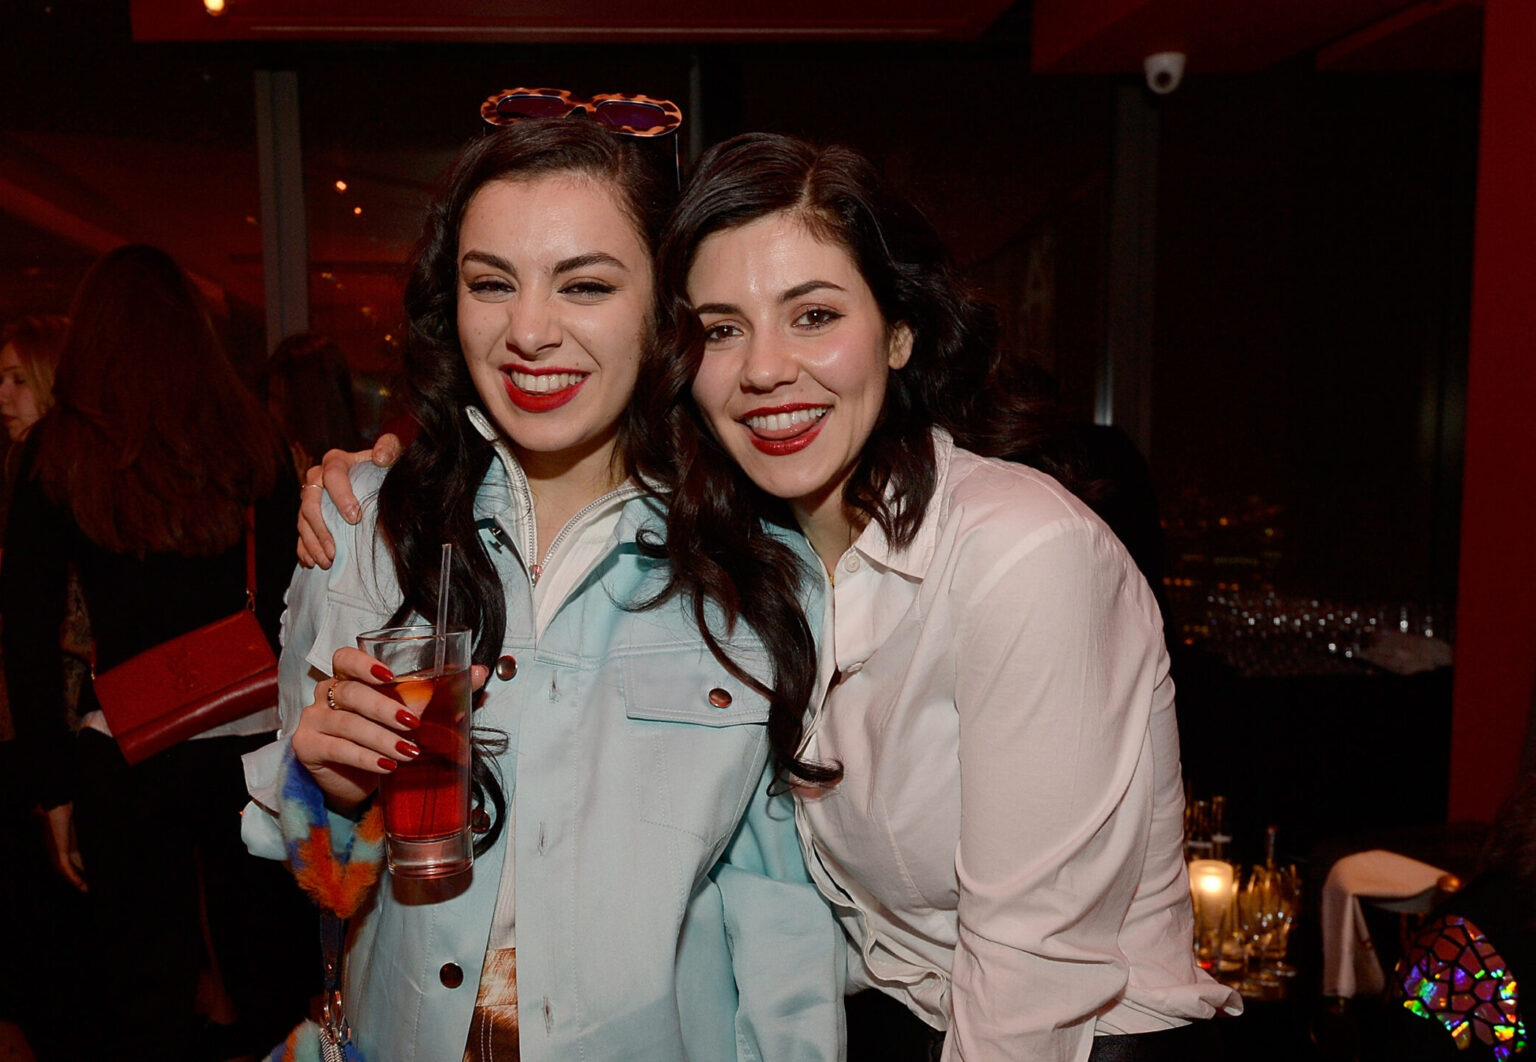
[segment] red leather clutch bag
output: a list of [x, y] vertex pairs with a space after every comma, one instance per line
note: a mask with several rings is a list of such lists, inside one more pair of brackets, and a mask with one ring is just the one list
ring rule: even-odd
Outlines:
[[127, 762], [134, 765], [167, 747], [209, 729], [277, 704], [277, 661], [253, 612], [244, 610], [162, 643], [94, 677], [94, 691]]
[[255, 579], [254, 509], [247, 509], [245, 534], [247, 607], [229, 616], [163, 642], [93, 677], [94, 690], [109, 726], [126, 760], [133, 765], [164, 749], [207, 730], [277, 704], [277, 661], [254, 613]]

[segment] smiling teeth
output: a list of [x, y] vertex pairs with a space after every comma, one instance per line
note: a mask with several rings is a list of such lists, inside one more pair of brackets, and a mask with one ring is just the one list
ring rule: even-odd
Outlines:
[[575, 373], [529, 374], [510, 370], [509, 375], [514, 385], [520, 390], [535, 394], [544, 394], [563, 390], [576, 385], [585, 378], [585, 374]]
[[757, 431], [777, 431], [786, 430], [821, 418], [827, 412], [826, 407], [820, 407], [749, 417], [743, 422], [751, 429]]

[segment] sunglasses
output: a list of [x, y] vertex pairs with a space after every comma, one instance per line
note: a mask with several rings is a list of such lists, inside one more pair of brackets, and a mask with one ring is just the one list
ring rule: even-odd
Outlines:
[[487, 98], [480, 107], [481, 117], [491, 125], [507, 125], [526, 119], [567, 117], [579, 111], [614, 132], [637, 137], [658, 137], [673, 133], [681, 126], [682, 116], [680, 108], [670, 101], [635, 95], [609, 93], [581, 98], [566, 90], [543, 88], [516, 88], [503, 91]]

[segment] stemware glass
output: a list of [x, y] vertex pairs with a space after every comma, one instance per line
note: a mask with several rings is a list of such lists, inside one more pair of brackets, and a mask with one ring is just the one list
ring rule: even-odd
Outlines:
[[1279, 903], [1274, 869], [1263, 866], [1253, 866], [1238, 892], [1237, 917], [1246, 945], [1246, 973], [1241, 990], [1259, 995], [1274, 991], [1280, 984], [1279, 977], [1265, 966], [1264, 957], [1270, 947], [1279, 923]]
[[1302, 886], [1301, 878], [1294, 864], [1281, 868], [1274, 868], [1269, 871], [1270, 885], [1273, 892], [1275, 913], [1274, 929], [1263, 948], [1262, 967], [1276, 977], [1289, 978], [1296, 976], [1297, 968], [1286, 960], [1289, 935], [1300, 910]]

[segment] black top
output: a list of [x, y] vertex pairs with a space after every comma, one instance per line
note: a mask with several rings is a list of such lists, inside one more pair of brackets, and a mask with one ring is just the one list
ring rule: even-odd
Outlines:
[[[84, 536], [68, 509], [52, 502], [32, 474], [36, 444], [25, 449], [12, 500], [0, 570], [0, 602], [5, 670], [17, 738], [30, 773], [25, 792], [46, 809], [70, 801], [73, 790], [63, 692], [64, 662], [59, 633], [64, 620], [69, 565], [76, 567], [96, 644], [96, 667], [102, 671], [162, 642], [233, 613], [244, 605], [246, 557], [243, 539], [222, 554], [198, 558], [165, 552], [143, 555], [108, 552]], [[285, 593], [293, 570], [298, 486], [289, 462], [273, 457], [279, 468], [278, 486], [271, 495], [255, 503], [258, 617], [275, 650]], [[81, 714], [97, 707], [89, 688], [82, 693]]]

